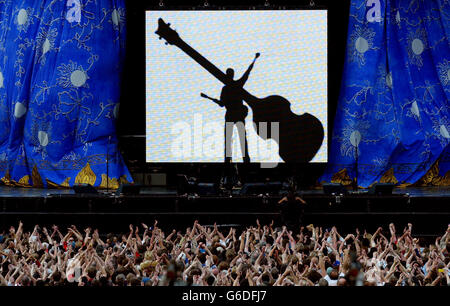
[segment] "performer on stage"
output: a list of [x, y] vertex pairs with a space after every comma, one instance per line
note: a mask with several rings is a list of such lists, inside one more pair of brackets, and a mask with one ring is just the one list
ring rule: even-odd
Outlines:
[[250, 158], [248, 154], [248, 149], [245, 126], [245, 119], [248, 113], [248, 108], [243, 104], [242, 89], [249, 77], [251, 71], [257, 58], [259, 57], [260, 53], [256, 53], [255, 58], [241, 78], [237, 80], [234, 80], [234, 71], [231, 67], [226, 70], [226, 75], [228, 79], [227, 85], [222, 88], [220, 100], [212, 98], [202, 93], [201, 96], [209, 99], [215, 102], [220, 106], [226, 108], [225, 121], [225, 163], [230, 163], [232, 159], [232, 138], [234, 126], [237, 126], [244, 163], [250, 163]]
[[281, 199], [278, 203], [281, 207], [282, 221], [289, 229], [294, 230], [298, 230], [303, 221], [304, 207], [307, 203], [295, 192], [295, 188], [291, 187], [287, 195]]

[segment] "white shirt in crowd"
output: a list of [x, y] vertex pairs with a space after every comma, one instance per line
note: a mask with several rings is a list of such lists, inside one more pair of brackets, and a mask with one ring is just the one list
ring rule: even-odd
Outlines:
[[344, 273], [340, 273], [339, 278], [335, 280], [333, 280], [328, 276], [330, 275], [327, 275], [323, 278], [326, 280], [327, 280], [329, 286], [337, 286], [338, 279], [341, 277], [345, 277], [345, 274]]

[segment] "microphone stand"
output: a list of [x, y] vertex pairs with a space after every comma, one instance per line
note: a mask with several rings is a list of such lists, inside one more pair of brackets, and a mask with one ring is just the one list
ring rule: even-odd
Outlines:
[[109, 194], [109, 147], [111, 139], [111, 136], [109, 136], [108, 139], [107, 149], [106, 156], [106, 163], [107, 173], [106, 184], [107, 190], [107, 194]]
[[353, 190], [354, 192], [358, 191], [358, 146], [355, 146], [355, 177], [353, 181]]

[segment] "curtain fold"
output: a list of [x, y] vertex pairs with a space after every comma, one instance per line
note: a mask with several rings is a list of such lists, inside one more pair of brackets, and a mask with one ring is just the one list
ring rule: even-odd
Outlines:
[[25, 0], [2, 0], [0, 4], [0, 177], [4, 183], [11, 185], [42, 187], [68, 187], [81, 183], [87, 183], [95, 186], [115, 188], [122, 182], [132, 182], [131, 177], [118, 150], [115, 126], [119, 108], [120, 82], [125, 44], [125, 6], [123, 1], [103, 0], [47, 0], [43, 1]]
[[343, 77], [331, 145], [329, 162], [326, 172], [321, 178], [321, 182], [338, 182], [348, 185], [357, 178], [358, 186], [367, 187], [376, 182], [393, 183], [404, 187], [412, 184], [427, 185], [450, 185], [450, 160], [449, 156], [450, 128], [449, 112], [450, 70], [450, 52], [448, 36], [449, 30], [450, 2], [437, 0], [353, 0], [351, 2], [347, 48]]

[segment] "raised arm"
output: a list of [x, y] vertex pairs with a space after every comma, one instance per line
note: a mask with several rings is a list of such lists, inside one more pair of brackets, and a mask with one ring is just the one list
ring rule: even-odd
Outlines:
[[320, 268], [319, 272], [323, 278], [324, 277], [328, 274], [327, 273], [326, 271], [324, 259], [322, 254], [319, 254], [319, 268]]
[[283, 197], [278, 203], [278, 204], [282, 204], [284, 202], [288, 201], [287, 197]]
[[61, 233], [56, 225], [54, 225], [52, 226], [53, 232], [51, 236], [53, 238], [54, 235], [57, 234], [58, 234], [58, 236], [61, 242], [63, 242], [64, 238], [64, 237]]
[[241, 78], [237, 81], [239, 85], [243, 87], [248, 79], [250, 73], [254, 66], [254, 64], [256, 60], [259, 56], [259, 53], [256, 53], [256, 55], [254, 59], [251, 64], [250, 64], [248, 68]]
[[244, 252], [247, 253], [248, 253], [248, 250], [250, 242], [250, 231], [248, 230], [247, 229], [245, 243], [244, 248]]
[[23, 230], [23, 224], [20, 220], [19, 222], [19, 225], [15, 235], [17, 243], [20, 239], [21, 239], [21, 237]]
[[104, 247], [106, 246], [105, 242], [103, 242], [100, 238], [98, 233], [98, 229], [95, 229], [93, 234], [92, 237], [96, 242]]
[[298, 196], [295, 198], [298, 202], [299, 201], [303, 204], [307, 204], [307, 202], [300, 197]]

